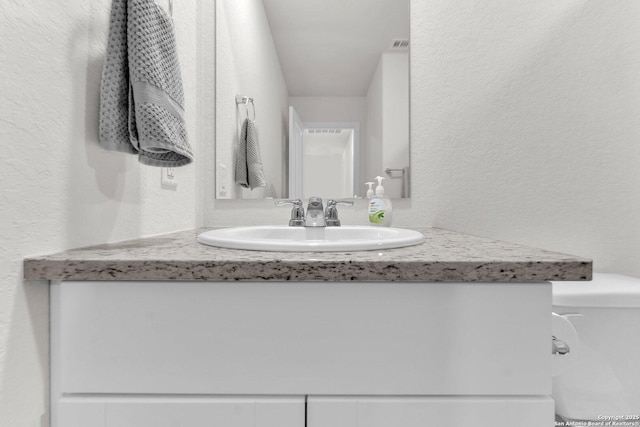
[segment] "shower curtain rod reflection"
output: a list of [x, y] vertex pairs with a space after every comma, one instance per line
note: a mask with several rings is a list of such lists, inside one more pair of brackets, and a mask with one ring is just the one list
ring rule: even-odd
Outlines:
[[249, 111], [248, 107], [250, 102], [253, 109], [253, 118], [252, 120], [256, 121], [256, 111], [254, 101], [255, 100], [251, 97], [246, 96], [242, 95], [236, 95], [236, 104], [244, 104], [246, 108], [246, 114], [248, 118], [249, 116]]

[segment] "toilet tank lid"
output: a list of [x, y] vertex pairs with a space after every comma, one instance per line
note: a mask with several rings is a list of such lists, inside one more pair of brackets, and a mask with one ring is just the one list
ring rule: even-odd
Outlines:
[[553, 306], [576, 307], [613, 307], [640, 308], [640, 278], [614, 274], [594, 273], [592, 282], [552, 282], [553, 290]]

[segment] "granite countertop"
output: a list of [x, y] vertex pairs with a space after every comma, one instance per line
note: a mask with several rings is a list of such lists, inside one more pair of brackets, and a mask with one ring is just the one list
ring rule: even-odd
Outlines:
[[51, 255], [32, 257], [24, 260], [24, 278], [30, 280], [44, 279], [53, 280], [208, 280], [212, 281], [233, 280], [260, 281], [274, 280], [317, 281], [400, 281], [529, 282], [573, 280], [591, 280], [592, 262], [586, 259], [501, 241], [433, 228], [414, 228], [425, 235], [426, 241], [419, 245], [403, 248], [356, 252], [300, 253], [251, 251], [216, 248], [196, 243], [196, 236], [209, 229], [202, 228], [111, 244], [75, 249]]

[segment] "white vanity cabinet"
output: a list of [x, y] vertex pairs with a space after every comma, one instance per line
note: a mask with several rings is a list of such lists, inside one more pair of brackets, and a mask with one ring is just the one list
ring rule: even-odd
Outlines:
[[416, 427], [421, 426], [534, 427], [553, 426], [553, 402], [551, 398], [550, 318], [551, 286], [546, 283], [296, 282], [220, 282], [138, 281], [90, 282], [70, 281], [52, 283], [52, 426], [57, 427], [200, 427], [209, 426], [348, 427]]

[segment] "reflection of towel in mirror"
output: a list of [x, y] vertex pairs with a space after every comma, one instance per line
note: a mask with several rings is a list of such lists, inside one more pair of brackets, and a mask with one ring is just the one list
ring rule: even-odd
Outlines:
[[192, 151], [187, 139], [183, 108], [184, 100], [180, 68], [171, 18], [152, 0], [113, 0], [112, 4], [107, 55], [102, 77], [100, 101], [100, 145], [107, 149], [137, 154], [141, 163], [154, 166], [171, 167], [186, 165], [193, 161]]
[[245, 188], [249, 188], [252, 190], [259, 187], [266, 187], [266, 181], [264, 175], [260, 152], [258, 145], [257, 131], [253, 120], [246, 118], [243, 123], [240, 141], [239, 140], [236, 156], [235, 182]]

